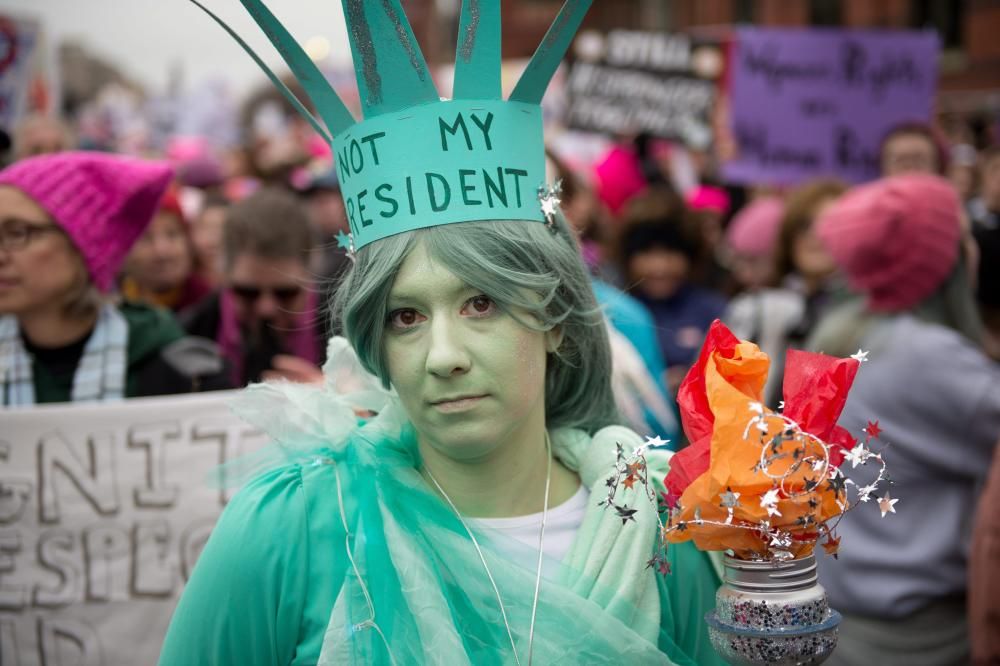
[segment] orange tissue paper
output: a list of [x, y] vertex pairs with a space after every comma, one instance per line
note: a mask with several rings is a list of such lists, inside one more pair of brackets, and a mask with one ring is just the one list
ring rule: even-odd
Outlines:
[[779, 413], [761, 403], [770, 360], [755, 344], [739, 340], [717, 319], [709, 330], [702, 351], [680, 387], [678, 399], [684, 430], [690, 444], [672, 458], [670, 471], [665, 480], [670, 519], [664, 530], [665, 541], [676, 543], [693, 539], [701, 550], [729, 550], [742, 559], [797, 558], [811, 554], [819, 536], [833, 538], [825, 524], [848, 508], [844, 475], [838, 470], [846, 452], [856, 444], [850, 433], [836, 425], [859, 366], [859, 361], [800, 351], [788, 351], [783, 380], [783, 409]]

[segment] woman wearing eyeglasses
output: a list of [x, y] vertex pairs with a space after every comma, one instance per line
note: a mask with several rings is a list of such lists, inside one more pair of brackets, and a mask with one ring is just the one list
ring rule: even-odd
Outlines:
[[307, 267], [312, 243], [306, 209], [295, 196], [283, 190], [268, 187], [255, 193], [229, 209], [223, 232], [223, 288], [218, 292], [180, 315], [188, 333], [216, 340], [230, 366], [232, 383], [239, 386], [277, 376], [307, 381], [317, 376], [326, 338], [325, 318], [318, 310], [318, 295], [313, 287], [314, 277]]
[[172, 175], [164, 164], [95, 153], [59, 153], [26, 159], [0, 171], [0, 406], [26, 406], [46, 402], [108, 401], [128, 397], [227, 387], [221, 361], [210, 343], [189, 338], [168, 313], [137, 305], [116, 305], [107, 295], [127, 251], [149, 223]]

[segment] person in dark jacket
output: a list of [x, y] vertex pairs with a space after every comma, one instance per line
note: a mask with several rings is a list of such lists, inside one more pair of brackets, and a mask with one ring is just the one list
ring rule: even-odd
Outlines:
[[691, 278], [694, 265], [701, 256], [700, 243], [696, 233], [686, 225], [680, 213], [671, 211], [660, 214], [655, 207], [645, 208], [643, 200], [637, 198], [630, 207], [620, 241], [623, 265], [630, 291], [652, 314], [657, 330], [658, 339], [667, 368], [666, 384], [674, 394], [696, 356], [710, 324], [724, 312], [725, 300], [720, 294], [694, 284]]
[[125, 398], [229, 387], [222, 361], [211, 341], [188, 338], [169, 313], [139, 305], [118, 306], [105, 297], [128, 250], [149, 223], [170, 180], [171, 169], [160, 163], [95, 153], [59, 153], [22, 160], [0, 172], [0, 406], [24, 406], [52, 402], [112, 401]]
[[295, 381], [322, 381], [319, 365], [325, 352], [329, 318], [322, 315], [319, 296], [308, 263], [312, 240], [306, 209], [295, 195], [285, 190], [273, 187], [259, 190], [229, 209], [223, 233], [223, 288], [180, 316], [188, 334], [206, 337], [217, 342], [230, 368], [230, 380], [238, 386], [280, 376]]

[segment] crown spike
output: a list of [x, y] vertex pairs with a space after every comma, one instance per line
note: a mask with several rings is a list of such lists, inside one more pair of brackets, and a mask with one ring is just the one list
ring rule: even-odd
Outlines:
[[534, 104], [540, 104], [549, 83], [571, 43], [587, 11], [593, 0], [567, 0], [533, 56], [510, 96], [510, 101], [515, 101]]
[[455, 60], [455, 73], [453, 99], [500, 99], [502, 95], [501, 80], [501, 23], [500, 0], [463, 0]]
[[354, 118], [322, 73], [294, 38], [260, 0], [241, 0], [242, 4], [281, 55], [303, 87], [332, 134], [336, 135], [356, 123]]
[[353, 58], [364, 116], [368, 118], [426, 103], [439, 101], [439, 97], [424, 58], [398, 0], [341, 0], [348, 26]]
[[307, 120], [316, 132], [328, 142], [332, 144], [333, 139], [330, 133], [308, 110], [305, 106], [295, 95], [252, 49], [228, 24], [197, 0], [189, 0], [221, 26], [254, 61], [269, 79], [301, 116]]

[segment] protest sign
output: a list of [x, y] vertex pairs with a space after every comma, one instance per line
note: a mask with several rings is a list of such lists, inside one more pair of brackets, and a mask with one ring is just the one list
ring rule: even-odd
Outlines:
[[0, 14], [0, 127], [11, 129], [24, 111], [30, 88], [36, 74], [40, 32], [40, 26], [36, 21]]
[[581, 130], [612, 134], [647, 132], [657, 137], [682, 140], [703, 149], [711, 140], [710, 117], [716, 93], [716, 80], [722, 70], [723, 60], [718, 43], [693, 38], [685, 35], [623, 30], [613, 30], [605, 37], [593, 32], [581, 34], [577, 41], [576, 56], [567, 80], [569, 100], [566, 121], [570, 127]]
[[4, 666], [94, 666], [155, 663], [177, 598], [223, 506], [234, 491], [209, 482], [219, 464], [260, 447], [265, 438], [232, 415], [226, 405], [231, 392], [132, 400], [114, 404], [41, 406], [36, 408], [0, 410], [0, 663]]
[[833, 176], [860, 183], [879, 176], [878, 148], [885, 133], [898, 123], [930, 120], [937, 79], [938, 40], [935, 32], [761, 29], [739, 29], [732, 57], [729, 105], [737, 155], [723, 165], [723, 174], [730, 182], [757, 183], [793, 183], [817, 176]]

